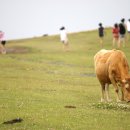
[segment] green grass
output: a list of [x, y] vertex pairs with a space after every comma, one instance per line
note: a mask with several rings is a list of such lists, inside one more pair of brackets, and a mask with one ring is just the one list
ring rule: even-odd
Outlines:
[[[6, 55], [0, 55], [0, 116], [0, 130], [130, 130], [130, 104], [124, 102], [117, 104], [113, 87], [110, 85], [110, 94], [112, 99], [113, 99], [112, 103], [99, 103], [101, 94], [100, 85], [94, 74], [94, 67], [93, 58], [95, 53], [101, 49], [98, 37], [97, 31], [90, 31], [88, 32], [84, 32], [69, 34], [70, 45], [72, 50], [68, 52], [63, 52], [62, 48], [62, 44], [59, 40], [59, 36], [52, 36], [35, 38], [22, 40], [11, 41], [10, 40], [6, 46], [7, 48], [26, 49], [26, 52], [7, 53]], [[104, 41], [104, 48], [108, 49], [112, 49], [112, 38], [111, 29], [106, 29], [106, 35]], [[10, 125], [1, 124], [4, 122], [19, 117], [25, 121]], [[130, 39], [127, 43], [127, 47], [121, 49], [125, 52], [128, 59], [129, 64], [130, 62], [130, 55], [129, 51], [130, 47]]]

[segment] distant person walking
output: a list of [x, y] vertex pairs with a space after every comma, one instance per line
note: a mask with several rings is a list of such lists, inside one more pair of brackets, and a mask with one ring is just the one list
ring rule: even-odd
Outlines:
[[130, 19], [128, 19], [127, 24], [128, 37], [129, 39], [130, 37]]
[[102, 24], [103, 23], [99, 23], [98, 33], [99, 33], [100, 42], [102, 47], [103, 47], [103, 43], [104, 33], [104, 28]]
[[115, 43], [116, 43], [118, 47], [119, 37], [119, 27], [117, 23], [115, 23], [113, 29], [112, 28], [113, 38], [113, 47], [115, 47]]
[[2, 31], [0, 31], [0, 53], [5, 54], [6, 54], [5, 43], [6, 45], [5, 37], [4, 36], [4, 32]]
[[119, 49], [123, 44], [123, 47], [125, 47], [126, 38], [125, 40], [126, 36], [125, 38], [126, 30], [125, 19], [123, 19], [125, 18], [121, 19], [121, 23], [119, 25], [119, 35], [120, 33], [118, 45]]
[[66, 30], [64, 26], [60, 28], [60, 39], [63, 44], [63, 50], [65, 51], [69, 51], [69, 44]]

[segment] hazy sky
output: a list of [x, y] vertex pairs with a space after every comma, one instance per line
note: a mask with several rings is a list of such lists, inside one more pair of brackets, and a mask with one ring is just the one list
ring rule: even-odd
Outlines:
[[31, 37], [36, 36], [40, 36], [44, 34], [48, 34], [50, 35], [55, 34], [59, 34], [59, 29], [62, 25], [66, 27], [68, 32], [75, 32], [87, 30], [96, 29], [98, 26], [98, 22], [102, 22], [104, 26], [112, 26], [116, 22], [120, 22], [120, 18], [125, 18], [127, 21], [129, 17], [130, 19], [130, 0], [0, 0], [0, 30], [4, 31], [7, 39], [13, 39]]

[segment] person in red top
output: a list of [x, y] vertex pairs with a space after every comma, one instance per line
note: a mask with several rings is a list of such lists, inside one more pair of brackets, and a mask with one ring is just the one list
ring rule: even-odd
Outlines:
[[119, 44], [119, 27], [117, 23], [115, 24], [114, 25], [114, 26], [112, 30], [113, 36], [113, 47], [115, 47], [115, 42], [118, 46], [119, 48], [118, 42]]

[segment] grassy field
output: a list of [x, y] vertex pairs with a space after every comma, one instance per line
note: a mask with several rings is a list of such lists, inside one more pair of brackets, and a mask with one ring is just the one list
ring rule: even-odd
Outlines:
[[[0, 130], [130, 130], [130, 104], [124, 102], [120, 103], [116, 103], [116, 99], [114, 91], [113, 86], [110, 86], [110, 94], [112, 99], [113, 99], [111, 103], [100, 103], [101, 92], [99, 83], [95, 76], [93, 58], [95, 53], [101, 49], [101, 46], [98, 38], [97, 31], [90, 31], [88, 32], [83, 32], [71, 34], [67, 35], [69, 36], [71, 50], [68, 52], [63, 52], [62, 48], [62, 44], [59, 40], [59, 36], [51, 36], [20, 40], [13, 41], [9, 41], [6, 46], [8, 53], [5, 55], [0, 55], [0, 116]], [[106, 29], [106, 35], [104, 41], [104, 49], [112, 49], [112, 38], [111, 29]], [[130, 39], [127, 43], [126, 47], [121, 49], [125, 52], [130, 64]], [[19, 117], [23, 119], [23, 122], [19, 123], [11, 124], [2, 124], [3, 122], [14, 119]]]

